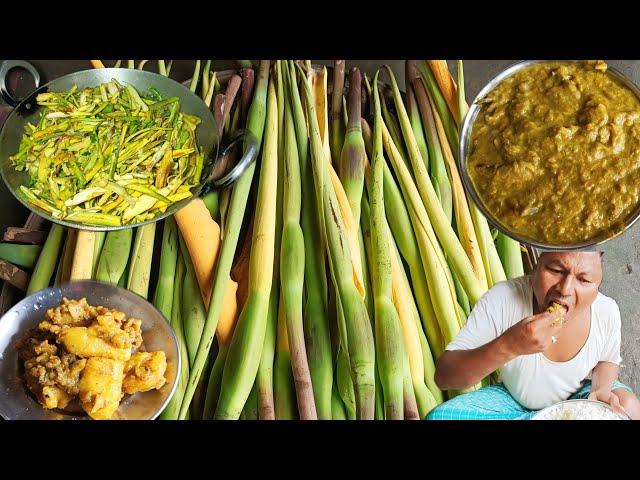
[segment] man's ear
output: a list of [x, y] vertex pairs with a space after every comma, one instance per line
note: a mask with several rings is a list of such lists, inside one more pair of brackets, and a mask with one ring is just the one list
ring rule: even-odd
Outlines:
[[598, 285], [598, 287], [599, 289], [601, 285], [603, 280], [604, 280], [604, 261], [603, 257], [604, 255], [604, 251], [599, 251], [600, 255], [599, 256], [601, 264], [601, 270], [600, 281]]

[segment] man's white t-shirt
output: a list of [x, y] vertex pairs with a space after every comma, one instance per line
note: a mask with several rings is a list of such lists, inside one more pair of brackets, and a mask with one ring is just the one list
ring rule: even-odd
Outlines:
[[[505, 364], [501, 369], [501, 381], [515, 399], [527, 409], [537, 410], [566, 399], [580, 389], [582, 381], [589, 377], [593, 368], [601, 361], [620, 364], [621, 320], [618, 306], [614, 300], [599, 292], [591, 307], [591, 326], [586, 343], [576, 356], [565, 362], [557, 362], [550, 360], [542, 353], [530, 354], [517, 357]], [[465, 325], [446, 349], [451, 350], [474, 349], [486, 344], [500, 335], [510, 327], [525, 318], [533, 315], [533, 293], [530, 275], [495, 284], [476, 304]]]

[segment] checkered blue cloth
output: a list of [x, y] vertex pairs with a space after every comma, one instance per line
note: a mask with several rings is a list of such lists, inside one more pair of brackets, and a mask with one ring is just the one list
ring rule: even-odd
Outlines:
[[[528, 410], [517, 402], [502, 384], [483, 387], [476, 391], [457, 396], [443, 403], [431, 411], [427, 416], [426, 420], [523, 420], [530, 419], [538, 410]], [[582, 387], [569, 399], [586, 399], [591, 391], [591, 380], [584, 380]], [[621, 388], [631, 392], [631, 388], [617, 381], [612, 385], [612, 389]]]

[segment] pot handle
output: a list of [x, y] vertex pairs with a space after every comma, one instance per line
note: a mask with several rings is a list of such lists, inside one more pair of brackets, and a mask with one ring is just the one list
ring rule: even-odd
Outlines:
[[237, 130], [231, 137], [229, 142], [216, 160], [217, 163], [225, 156], [238, 144], [243, 141], [245, 142], [245, 151], [240, 159], [227, 174], [217, 180], [213, 178], [215, 167], [211, 169], [211, 173], [205, 181], [205, 185], [200, 195], [203, 195], [211, 190], [217, 190], [226, 188], [235, 183], [248, 167], [256, 160], [258, 153], [258, 142], [254, 135], [248, 130]]
[[9, 71], [15, 68], [22, 68], [28, 71], [33, 78], [36, 90], [40, 85], [40, 75], [35, 67], [26, 61], [18, 60], [6, 60], [0, 63], [0, 95], [11, 107], [15, 107], [20, 103], [21, 99], [14, 98], [9, 91], [6, 82]]

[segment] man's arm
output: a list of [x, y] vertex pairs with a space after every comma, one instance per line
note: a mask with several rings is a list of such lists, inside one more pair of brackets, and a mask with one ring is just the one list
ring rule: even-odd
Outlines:
[[617, 410], [621, 411], [619, 399], [616, 394], [612, 392], [612, 385], [618, 378], [620, 361], [621, 325], [620, 312], [618, 307], [614, 301], [610, 313], [610, 325], [606, 335], [606, 343], [600, 356], [600, 360], [592, 370], [592, 380], [591, 391], [589, 398], [607, 403]]
[[461, 390], [471, 387], [515, 357], [508, 345], [508, 340], [505, 336], [506, 332], [492, 341], [478, 348], [467, 350], [446, 350], [437, 360], [434, 380], [441, 390]]
[[617, 380], [619, 372], [619, 366], [614, 363], [600, 361], [592, 371], [592, 390], [611, 390], [612, 384]]
[[592, 371], [592, 383], [591, 392], [587, 398], [600, 401], [610, 404], [615, 410], [624, 411], [621, 406], [619, 399], [612, 391], [612, 384], [618, 379], [619, 367], [616, 363], [601, 361], [596, 365]]
[[441, 390], [459, 390], [471, 387], [515, 357], [544, 351], [551, 345], [553, 336], [558, 333], [561, 328], [561, 324], [556, 322], [557, 314], [547, 311], [524, 319], [511, 327], [493, 340], [475, 349], [459, 350], [446, 350], [437, 360], [434, 380]]

